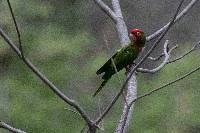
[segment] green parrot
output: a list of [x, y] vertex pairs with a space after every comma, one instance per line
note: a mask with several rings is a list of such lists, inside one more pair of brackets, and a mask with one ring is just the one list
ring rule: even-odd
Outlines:
[[[146, 40], [146, 38], [144, 32], [138, 29], [133, 29], [132, 31], [131, 29], [130, 37], [129, 35], [131, 41], [129, 45], [125, 47], [124, 47], [119, 50], [95, 73], [98, 75], [102, 73], [104, 73], [104, 75], [102, 77], [103, 81], [99, 87], [96, 91], [93, 96], [96, 96], [101, 90], [112, 76], [113, 75], [116, 73], [116, 69], [117, 69], [118, 72], [124, 68], [129, 69], [130, 66], [134, 61], [142, 50], [145, 44]], [[112, 60], [113, 59], [115, 66], [113, 65]], [[115, 67], [116, 65], [116, 68]]]

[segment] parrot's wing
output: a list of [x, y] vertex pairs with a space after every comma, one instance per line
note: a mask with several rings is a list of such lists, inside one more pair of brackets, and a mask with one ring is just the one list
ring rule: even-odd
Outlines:
[[112, 62], [111, 58], [112, 59], [116, 58], [115, 57], [119, 52], [120, 51], [122, 50], [120, 49], [106, 62], [99, 70], [97, 70], [96, 74], [98, 75], [104, 72], [111, 66]]

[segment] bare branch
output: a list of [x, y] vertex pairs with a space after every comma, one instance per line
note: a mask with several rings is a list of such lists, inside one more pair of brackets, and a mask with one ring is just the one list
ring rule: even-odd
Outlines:
[[193, 46], [190, 50], [186, 52], [182, 55], [172, 60], [167, 62], [168, 64], [171, 63], [175, 62], [183, 58], [188, 55], [194, 51], [195, 51], [197, 46], [200, 45], [200, 40], [198, 43]]
[[108, 15], [115, 23], [117, 22], [117, 18], [116, 14], [111, 10], [113, 9], [109, 9], [111, 8], [107, 5], [101, 0], [94, 0], [94, 2], [103, 10], [101, 11], [105, 11], [103, 12]]
[[137, 69], [138, 72], [147, 73], [155, 73], [161, 70], [168, 62], [170, 58], [171, 52], [173, 50], [178, 47], [176, 46], [172, 47], [169, 51], [167, 49], [168, 45], [168, 41], [167, 39], [164, 45], [164, 52], [165, 58], [161, 64], [157, 67], [153, 69], [149, 70], [150, 69], [138, 68]]
[[143, 98], [152, 94], [165, 88], [166, 87], [171, 85], [179, 81], [184, 79], [194, 73], [200, 70], [200, 66], [198, 66], [198, 67], [189, 72], [182, 76], [172, 81], [161, 86], [157, 88], [152, 90], [152, 91], [146, 93], [140, 96], [136, 99], [135, 99], [131, 102], [133, 103]]
[[88, 125], [89, 126], [93, 126], [93, 122], [90, 119], [86, 113], [82, 108], [75, 100], [71, 99], [68, 97], [57, 88], [50, 80], [37, 69], [37, 67], [35, 67], [29, 59], [25, 57], [23, 58], [20, 57], [22, 56], [21, 52], [12, 41], [2, 29], [0, 27], [0, 35], [4, 40], [13, 50], [20, 58], [32, 72], [46, 84], [54, 93], [64, 101], [73, 107], [79, 112], [82, 117], [86, 122]]
[[25, 133], [27, 132], [23, 131], [20, 129], [15, 128], [1, 121], [0, 122], [0, 128], [6, 129], [7, 130], [13, 133]]
[[13, 10], [11, 4], [9, 0], [7, 0], [7, 4], [8, 2], [9, 9], [11, 13], [12, 18], [14, 23], [18, 38], [19, 45], [19, 49], [21, 53], [21, 58], [25, 57], [24, 56], [22, 46], [21, 35], [17, 24]]
[[[200, 1], [198, 0], [191, 0], [191, 1], [182, 11], [176, 18], [174, 22], [174, 24], [177, 22], [188, 13], [190, 9], [194, 6], [197, 1]], [[146, 38], [147, 41], [151, 41], [153, 39], [157, 37], [163, 32], [164, 32], [165, 28], [166, 30], [167, 28], [170, 24], [170, 22], [168, 23], [164, 26], [151, 35]]]

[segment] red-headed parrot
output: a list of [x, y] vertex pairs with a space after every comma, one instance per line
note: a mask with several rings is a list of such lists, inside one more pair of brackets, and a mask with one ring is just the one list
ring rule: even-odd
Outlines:
[[[133, 29], [132, 31], [131, 29], [130, 38], [131, 42], [130, 43], [128, 46], [124, 47], [119, 50], [95, 73], [98, 75], [102, 73], [104, 73], [104, 75], [102, 77], [103, 81], [97, 90], [94, 94], [93, 96], [96, 96], [105, 85], [110, 78], [116, 73], [116, 69], [117, 69], [118, 72], [124, 68], [125, 68], [132, 64], [142, 50], [145, 44], [146, 40], [146, 38], [144, 32], [138, 29]], [[116, 68], [115, 70], [115, 66], [113, 64], [111, 59], [113, 59], [114, 62], [116, 66]]]

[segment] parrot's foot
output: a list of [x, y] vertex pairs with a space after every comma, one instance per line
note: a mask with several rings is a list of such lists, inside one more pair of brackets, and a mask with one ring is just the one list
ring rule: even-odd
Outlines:
[[131, 66], [133, 65], [128, 65], [124, 68], [126, 69], [125, 75], [127, 75], [130, 71], [131, 73]]
[[[134, 66], [137, 64], [134, 63], [131, 65], [127, 65], [125, 68], [126, 70], [125, 75], [127, 75], [130, 71], [131, 73], [131, 69], [133, 65]], [[135, 72], [136, 76], [138, 73], [136, 70]]]

